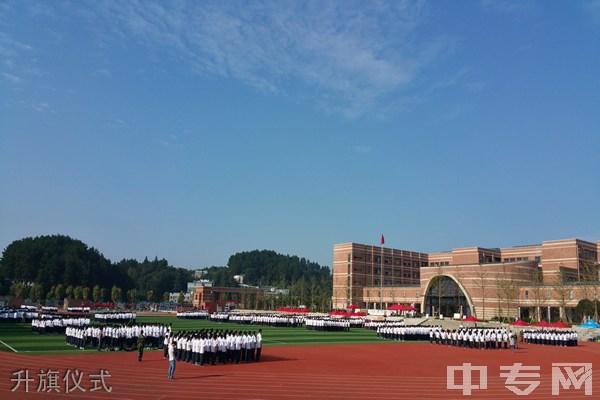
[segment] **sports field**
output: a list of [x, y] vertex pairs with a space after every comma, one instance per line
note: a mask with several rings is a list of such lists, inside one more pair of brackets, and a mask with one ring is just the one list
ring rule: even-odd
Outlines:
[[[219, 399], [413, 399], [480, 398], [506, 399], [515, 398], [595, 398], [600, 392], [600, 375], [593, 373], [588, 383], [584, 383], [577, 367], [562, 367], [563, 376], [575, 378], [576, 385], [559, 386], [559, 396], [553, 396], [553, 378], [558, 370], [555, 363], [586, 363], [598, 368], [600, 353], [599, 343], [585, 343], [573, 348], [526, 345], [513, 353], [507, 350], [474, 350], [418, 343], [381, 342], [373, 332], [359, 329], [344, 333], [324, 333], [308, 332], [302, 328], [263, 328], [264, 346], [262, 358], [259, 363], [233, 364], [200, 367], [178, 362], [174, 381], [167, 380], [168, 362], [162, 358], [162, 352], [145, 352], [143, 361], [139, 364], [135, 352], [116, 352], [74, 351], [63, 353], [58, 340], [30, 334], [33, 338], [25, 338], [0, 326], [0, 339], [19, 350], [29, 347], [30, 351], [0, 352], [0, 399], [87, 398], [150, 399], [210, 398]], [[458, 370], [450, 386], [447, 377], [448, 367], [462, 367], [464, 363], [486, 368], [487, 388], [476, 389], [481, 383], [479, 372], [473, 372], [469, 386], [467, 373]], [[515, 363], [522, 363], [521, 372], [535, 375], [516, 377], [512, 383], [502, 376], [504, 366], [514, 367]], [[173, 321], [175, 329], [198, 329], [199, 321]], [[523, 391], [529, 386], [538, 383], [528, 396], [517, 396], [507, 386]], [[232, 324], [214, 324], [225, 329], [234, 328]], [[52, 345], [42, 345], [45, 340], [53, 341]], [[211, 322], [203, 321], [202, 326], [210, 326]], [[591, 390], [591, 396], [584, 395], [587, 389]], [[26, 389], [26, 377], [30, 379]]]
[[[256, 330], [260, 328], [263, 330], [263, 340], [266, 346], [332, 344], [381, 343], [374, 331], [362, 329], [353, 329], [349, 332], [323, 332], [309, 331], [303, 328], [277, 328], [214, 322], [207, 320], [201, 320], [177, 319], [172, 316], [138, 316], [137, 323], [172, 323], [173, 331], [192, 331], [207, 328], [226, 330]], [[73, 353], [80, 354], [86, 352], [96, 352], [95, 349], [78, 350], [66, 345], [64, 335], [51, 334], [47, 335], [32, 334], [30, 324], [0, 324], [0, 339], [4, 344], [0, 343], [0, 351], [11, 351], [11, 347], [20, 353], [37, 354], [64, 354]]]

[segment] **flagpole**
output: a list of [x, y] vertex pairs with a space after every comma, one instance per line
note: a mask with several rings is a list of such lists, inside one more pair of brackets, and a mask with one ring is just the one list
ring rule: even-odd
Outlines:
[[382, 234], [380, 242], [381, 244], [381, 257], [380, 261], [381, 265], [380, 278], [380, 310], [383, 310], [382, 302], [383, 298], [383, 275], [384, 277], [383, 270], [383, 256], [384, 258], [383, 246], [385, 242], [384, 235]]
[[381, 269], [380, 274], [381, 272], [380, 283], [380, 310], [383, 310], [382, 306], [383, 292], [383, 243], [381, 246]]

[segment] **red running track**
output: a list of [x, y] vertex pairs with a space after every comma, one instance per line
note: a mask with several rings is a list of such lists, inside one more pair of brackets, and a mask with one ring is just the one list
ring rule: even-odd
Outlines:
[[[200, 367], [178, 362], [174, 381], [167, 380], [168, 361], [162, 358], [162, 352], [146, 352], [140, 364], [135, 352], [39, 356], [0, 352], [0, 399], [92, 399], [99, 398], [122, 399], [185, 399], [195, 398], [230, 399], [423, 399], [490, 398], [496, 399], [529, 398], [543, 399], [556, 398], [565, 399], [600, 398], [600, 373], [593, 370], [592, 381], [593, 396], [585, 396], [585, 386], [561, 388], [559, 396], [552, 396], [552, 363], [591, 363], [600, 370], [600, 343], [584, 343], [572, 348], [525, 345], [514, 353], [507, 350], [471, 350], [419, 343], [385, 343], [372, 345], [332, 345], [281, 347], [265, 347], [260, 363], [232, 364]], [[488, 389], [473, 389], [471, 395], [463, 395], [463, 389], [448, 389], [447, 366], [460, 366], [464, 363], [487, 367]], [[522, 378], [516, 381], [538, 380], [541, 384], [528, 396], [518, 396], [506, 388], [506, 379], [500, 376], [500, 366], [512, 366], [515, 362], [528, 366], [540, 366], [538, 379]], [[46, 373], [50, 370], [56, 371], [58, 392], [42, 393], [38, 391], [40, 369]], [[80, 386], [87, 391], [65, 393], [66, 383], [63, 379], [67, 374], [72, 390], [75, 369], [81, 374]], [[97, 379], [98, 390], [93, 392], [92, 374], [98, 374], [100, 369], [109, 371], [104, 383], [113, 390], [108, 393]], [[17, 370], [28, 371], [31, 382], [26, 393], [24, 380], [15, 391], [10, 391], [16, 386]], [[460, 385], [464, 376], [458, 372], [453, 383]], [[478, 384], [478, 374], [474, 373], [473, 383]], [[522, 383], [517, 388], [524, 389], [529, 385]]]

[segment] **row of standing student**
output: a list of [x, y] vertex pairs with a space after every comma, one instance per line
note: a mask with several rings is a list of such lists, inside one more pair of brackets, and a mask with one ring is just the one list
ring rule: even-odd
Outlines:
[[172, 336], [165, 337], [164, 344], [163, 357], [167, 359], [169, 343], [173, 343], [175, 360], [179, 362], [184, 362], [199, 366], [232, 363], [249, 362], [260, 361], [262, 346], [262, 330], [259, 328], [258, 332], [250, 331], [220, 331], [204, 330], [196, 332], [180, 332]]
[[575, 331], [555, 330], [524, 330], [522, 334], [524, 343], [568, 347], [573, 347], [578, 345], [578, 336]]

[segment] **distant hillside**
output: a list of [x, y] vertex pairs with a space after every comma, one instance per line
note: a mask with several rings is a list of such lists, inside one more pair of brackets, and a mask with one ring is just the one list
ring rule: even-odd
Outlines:
[[228, 266], [207, 268], [205, 278], [213, 281], [216, 286], [231, 286], [236, 283], [233, 278], [236, 275], [244, 275], [243, 283], [252, 286], [271, 286], [281, 289], [290, 289], [287, 296], [277, 296], [276, 305], [305, 305], [310, 308], [317, 308], [323, 310], [328, 309], [331, 298], [332, 288], [332, 276], [329, 268], [299, 257], [279, 254], [270, 250], [255, 250], [246, 252], [237, 253], [229, 258]]
[[[114, 296], [123, 301], [132, 297], [141, 300], [162, 300], [165, 292], [178, 292], [186, 289], [187, 282], [192, 280], [192, 271], [182, 268], [174, 268], [164, 259], [144, 260], [126, 259], [113, 263], [97, 250], [76, 239], [63, 235], [53, 235], [21, 239], [13, 242], [5, 249], [0, 260], [0, 294], [11, 293], [38, 300], [68, 296], [93, 300], [114, 301]], [[289, 290], [288, 295], [276, 297], [280, 305], [314, 304], [325, 309], [331, 299], [332, 283], [331, 272], [329, 268], [296, 256], [282, 255], [270, 250], [256, 250], [234, 254], [229, 259], [228, 266], [208, 268], [206, 278], [212, 280], [216, 286], [237, 286], [234, 275], [244, 275], [244, 284], [255, 286], [270, 286]]]
[[[64, 235], [52, 235], [21, 239], [13, 242], [5, 249], [0, 260], [0, 276], [2, 285], [0, 291], [5, 294], [11, 290], [14, 295], [16, 290], [25, 297], [32, 296], [28, 292], [32, 287], [20, 283], [34, 283], [35, 299], [58, 298], [69, 296], [92, 299], [95, 286], [104, 300], [112, 300], [112, 287], [120, 288], [119, 299], [124, 300], [128, 291], [136, 289], [135, 297], [142, 299], [161, 300], [164, 292], [185, 290], [187, 282], [192, 279], [192, 272], [186, 269], [170, 267], [165, 259], [139, 262], [135, 260], [123, 260], [115, 264], [107, 259], [97, 250], [80, 241]], [[81, 290], [73, 291], [74, 287]]]

